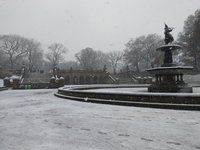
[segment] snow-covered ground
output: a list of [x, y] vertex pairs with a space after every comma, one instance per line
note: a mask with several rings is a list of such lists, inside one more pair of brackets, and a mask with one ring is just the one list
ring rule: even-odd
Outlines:
[[0, 79], [0, 87], [3, 87], [3, 81], [4, 80]]
[[145, 108], [118, 106], [108, 105], [87, 103], [68, 100], [55, 97], [53, 94], [57, 90], [8, 90], [0, 92], [0, 150], [148, 150], [196, 150], [200, 149], [200, 112], [196, 111], [190, 111], [170, 110]]

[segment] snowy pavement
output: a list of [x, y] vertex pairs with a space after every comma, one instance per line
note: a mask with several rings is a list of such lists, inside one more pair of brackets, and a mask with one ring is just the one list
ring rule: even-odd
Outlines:
[[148, 150], [200, 150], [200, 112], [196, 111], [190, 111], [170, 110], [145, 108], [118, 106], [86, 103], [68, 100], [55, 97], [53, 94], [57, 90], [50, 90], [9, 90], [0, 92], [0, 150]]

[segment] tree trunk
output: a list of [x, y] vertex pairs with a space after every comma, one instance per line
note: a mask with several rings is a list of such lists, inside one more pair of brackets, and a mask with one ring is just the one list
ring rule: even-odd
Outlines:
[[194, 58], [194, 71], [198, 71], [197, 59], [197, 55], [195, 55]]
[[136, 70], [139, 74], [140, 71], [138, 61], [136, 64]]
[[29, 55], [29, 71], [33, 72], [32, 71], [32, 68], [33, 70], [32, 65], [32, 52], [30, 50]]
[[14, 65], [13, 60], [11, 58], [10, 60], [11, 70], [13, 73]]
[[113, 72], [115, 76], [116, 74], [116, 69], [117, 68], [113, 67]]

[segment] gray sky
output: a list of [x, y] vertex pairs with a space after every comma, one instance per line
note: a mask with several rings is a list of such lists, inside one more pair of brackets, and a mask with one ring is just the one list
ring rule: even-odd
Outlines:
[[175, 29], [172, 33], [176, 39], [178, 32], [182, 31], [184, 20], [197, 9], [200, 8], [200, 0], [0, 0], [0, 34], [17, 34], [29, 38], [33, 38], [41, 42], [45, 48], [50, 44], [54, 42], [59, 42], [66, 46], [70, 50], [67, 56], [68, 60], [74, 60], [74, 54], [86, 47], [91, 47], [96, 50], [108, 51], [119, 50], [123, 50], [125, 46], [123, 45], [126, 43], [132, 38], [151, 33], [156, 33], [163, 36], [164, 21], [170, 26], [175, 27]]

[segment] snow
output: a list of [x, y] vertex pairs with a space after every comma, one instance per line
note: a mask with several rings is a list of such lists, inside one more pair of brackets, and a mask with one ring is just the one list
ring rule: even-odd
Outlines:
[[132, 87], [134, 88], [108, 88], [96, 89], [92, 89], [80, 90], [78, 91], [88, 92], [105, 93], [111, 93], [113, 94], [118, 93], [122, 94], [139, 95], [150, 95], [159, 96], [157, 95], [164, 96], [187, 96], [196, 97], [200, 97], [200, 87], [193, 87], [193, 93], [160, 93], [152, 92], [148, 92], [147, 88], [138, 87], [138, 88], [136, 87]]
[[200, 149], [200, 112], [196, 111], [190, 111], [170, 110], [132, 107], [95, 104], [84, 102], [80, 102], [58, 98], [53, 95], [57, 90], [42, 89], [44, 90], [9, 90], [0, 92], [0, 149], [5, 150], [88, 150], [141, 150], [145, 149], [154, 150], [163, 150], [174, 149], [179, 150]]
[[19, 79], [20, 77], [21, 76], [13, 75], [9, 78], [12, 80], [13, 79]]
[[3, 87], [3, 79], [0, 79], [0, 87]]
[[198, 75], [184, 75], [184, 80], [186, 83], [190, 83], [191, 85], [191, 83], [195, 85], [200, 85], [200, 74], [196, 74]]

